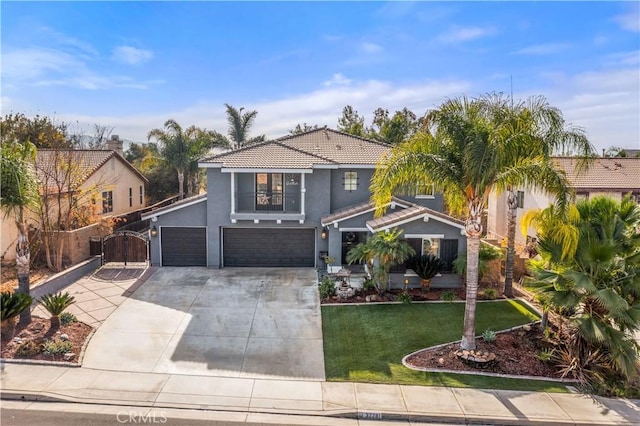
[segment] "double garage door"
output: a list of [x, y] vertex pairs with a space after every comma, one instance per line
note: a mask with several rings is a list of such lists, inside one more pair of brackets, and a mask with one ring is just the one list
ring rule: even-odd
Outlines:
[[[223, 254], [223, 266], [232, 267], [311, 267], [315, 266], [315, 229], [249, 228], [224, 228], [222, 232]], [[205, 227], [161, 227], [161, 246], [162, 266], [207, 266], [207, 235]]]
[[315, 267], [315, 229], [252, 228], [224, 228], [223, 233], [223, 265], [229, 267]]

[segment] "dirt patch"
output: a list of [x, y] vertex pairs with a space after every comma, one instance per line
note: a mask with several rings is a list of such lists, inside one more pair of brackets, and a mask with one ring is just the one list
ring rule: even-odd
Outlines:
[[[13, 292], [14, 289], [18, 284], [15, 265], [11, 265], [1, 264], [0, 269], [1, 280], [0, 287], [0, 292]], [[55, 273], [45, 267], [43, 268], [35, 268], [30, 271], [30, 287], [32, 288]]]
[[551, 364], [541, 361], [539, 357], [542, 352], [550, 347], [541, 331], [536, 327], [532, 327], [529, 331], [519, 330], [497, 334], [495, 342], [486, 342], [480, 338], [476, 339], [477, 350], [496, 354], [496, 361], [490, 365], [480, 368], [471, 366], [463, 362], [455, 353], [460, 347], [459, 343], [454, 343], [441, 347], [421, 351], [407, 358], [407, 363], [415, 367], [460, 371], [488, 372], [503, 374], [559, 378], [557, 371]]
[[[25, 327], [16, 325], [15, 337], [10, 342], [2, 342], [1, 358], [14, 359], [24, 359], [48, 361], [65, 361], [77, 363], [81, 351], [93, 328], [81, 322], [75, 322], [65, 325], [61, 325], [58, 330], [51, 330], [50, 320], [32, 316], [32, 322]], [[46, 345], [51, 349], [66, 348], [63, 352], [56, 354], [50, 354], [45, 351]], [[65, 353], [73, 353], [74, 357], [65, 358]], [[64, 340], [70, 343], [65, 345]]]

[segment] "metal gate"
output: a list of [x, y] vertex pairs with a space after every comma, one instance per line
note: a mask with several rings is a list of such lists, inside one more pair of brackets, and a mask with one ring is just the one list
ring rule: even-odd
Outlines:
[[120, 231], [107, 236], [103, 240], [103, 263], [116, 262], [122, 262], [126, 265], [127, 263], [146, 262], [149, 257], [149, 241], [147, 235], [132, 231]]

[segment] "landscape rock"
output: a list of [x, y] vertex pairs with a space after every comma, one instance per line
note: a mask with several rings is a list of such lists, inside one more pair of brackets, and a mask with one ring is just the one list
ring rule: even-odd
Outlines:
[[438, 364], [440, 365], [444, 365], [444, 357], [443, 359], [442, 357], [438, 359]]
[[522, 329], [527, 332], [531, 331], [531, 326], [528, 324], [527, 324], [523, 326]]
[[69, 336], [66, 334], [62, 334], [61, 333], [60, 338], [62, 341], [66, 341], [69, 340]]
[[33, 325], [32, 330], [35, 331], [42, 331], [44, 328], [44, 324], [40, 323], [37, 323]]
[[70, 361], [75, 357], [75, 353], [69, 352], [64, 354], [64, 360], [66, 361]]
[[22, 342], [22, 338], [18, 337], [14, 337], [13, 340], [14, 343], [20, 344]]

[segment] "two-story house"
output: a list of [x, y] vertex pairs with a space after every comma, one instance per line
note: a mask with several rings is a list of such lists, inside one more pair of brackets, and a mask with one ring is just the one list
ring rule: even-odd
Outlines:
[[[576, 158], [568, 157], [557, 157], [552, 160], [560, 170], [564, 172], [575, 194], [575, 200], [591, 198], [597, 196], [606, 196], [619, 200], [626, 195], [630, 195], [640, 204], [640, 158], [629, 157], [595, 158], [587, 170], [576, 169]], [[517, 227], [516, 234], [516, 244], [522, 247], [526, 245], [528, 241], [536, 236], [534, 228], [529, 228], [525, 236], [520, 231], [520, 224], [523, 216], [528, 210], [544, 209], [553, 203], [554, 199], [538, 190], [528, 190], [521, 189], [518, 193], [519, 206], [516, 218]], [[490, 198], [487, 211], [487, 236], [499, 240], [507, 237], [507, 209], [506, 192], [498, 195], [495, 191]]]
[[434, 193], [432, 185], [416, 184], [415, 191], [407, 196], [394, 198], [384, 216], [375, 219], [369, 186], [377, 163], [391, 148], [387, 145], [325, 128], [255, 144], [201, 161], [200, 166], [207, 169], [207, 193], [143, 215], [143, 219], [151, 218], [151, 261], [153, 265], [164, 266], [198, 265], [212, 267], [320, 267], [324, 254], [334, 257], [339, 265], [345, 265], [348, 250], [372, 234], [399, 227], [418, 253], [429, 252], [439, 255], [451, 270], [451, 262], [467, 248], [463, 223], [443, 213], [442, 195]]

